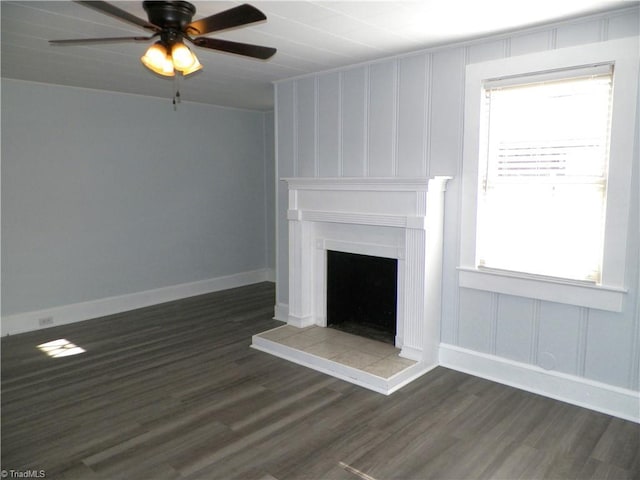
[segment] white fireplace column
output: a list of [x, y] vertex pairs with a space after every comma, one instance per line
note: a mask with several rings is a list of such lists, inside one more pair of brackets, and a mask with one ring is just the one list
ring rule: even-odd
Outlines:
[[416, 360], [420, 359], [423, 352], [423, 341], [425, 332], [426, 294], [415, 294], [419, 292], [425, 292], [426, 262], [426, 245], [424, 229], [413, 228], [406, 231], [405, 240], [405, 255], [406, 261], [404, 278], [406, 291], [413, 294], [406, 294], [397, 300], [404, 305], [404, 331], [402, 347], [402, 356]]
[[285, 178], [289, 186], [289, 324], [298, 328], [313, 325], [326, 326], [326, 249], [398, 258], [397, 327], [396, 347], [401, 348], [401, 355], [424, 364], [436, 365], [438, 361], [438, 346], [440, 339], [440, 326], [442, 267], [442, 241], [444, 193], [448, 177], [422, 178]]
[[302, 221], [301, 217], [302, 212], [296, 208], [297, 192], [289, 190], [289, 209], [288, 213], [289, 227], [289, 269], [290, 273], [289, 280], [289, 307], [288, 324], [298, 327], [304, 327], [316, 324], [313, 300], [314, 282], [315, 275], [313, 265], [314, 258], [311, 254], [313, 250], [312, 243], [314, 239], [313, 231], [314, 227], [313, 223]]
[[[405, 281], [409, 286], [403, 299], [405, 307], [405, 334], [402, 349], [402, 356], [434, 365], [438, 363], [438, 349], [440, 341], [440, 331], [442, 276], [443, 225], [444, 211], [444, 193], [448, 177], [437, 177], [429, 182], [429, 190], [417, 192], [416, 198], [417, 220], [416, 225], [408, 225], [405, 235], [406, 266]], [[423, 292], [422, 296], [417, 292]]]

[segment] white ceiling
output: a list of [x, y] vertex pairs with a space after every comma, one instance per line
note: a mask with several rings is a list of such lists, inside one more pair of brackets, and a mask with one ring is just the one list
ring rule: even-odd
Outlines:
[[[268, 21], [251, 26], [210, 35], [230, 40], [275, 47], [279, 51], [270, 60], [261, 61], [195, 48], [204, 70], [183, 79], [180, 90], [183, 100], [244, 108], [267, 110], [273, 107], [272, 82], [283, 79], [528, 26], [630, 5], [639, 2], [604, 0], [539, 0], [527, 2], [512, 0], [320, 1], [248, 1], [266, 14]], [[1, 25], [1, 72], [3, 77], [169, 98], [173, 95], [173, 80], [153, 75], [138, 60], [147, 48], [143, 43], [96, 44], [88, 46], [49, 46], [48, 39], [148, 35], [141, 29], [71, 1], [2, 1], [0, 5]], [[214, 14], [245, 2], [217, 1], [193, 1], [197, 10], [194, 20]], [[111, 2], [142, 19], [147, 18], [140, 2]]]

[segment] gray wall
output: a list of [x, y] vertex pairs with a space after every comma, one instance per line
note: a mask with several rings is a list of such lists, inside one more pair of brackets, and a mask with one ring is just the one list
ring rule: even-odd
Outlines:
[[[640, 321], [638, 317], [639, 238], [638, 171], [630, 172], [634, 183], [627, 257], [629, 290], [622, 313], [607, 312], [494, 293], [458, 288], [457, 268], [459, 255], [464, 89], [465, 68], [467, 64], [509, 56], [636, 35], [640, 25], [637, 7], [455, 46], [441, 48], [282, 82], [276, 85], [277, 176], [419, 176], [452, 175], [446, 196], [442, 342], [534, 365], [550, 354], [556, 357], [555, 370], [638, 391], [638, 366], [640, 355]], [[277, 303], [284, 307], [288, 302], [286, 183], [279, 182], [277, 192]]]
[[264, 204], [265, 214], [265, 228], [266, 236], [265, 240], [266, 260], [266, 267], [275, 272], [275, 266], [276, 262], [275, 257], [275, 193], [276, 184], [275, 175], [275, 151], [274, 116], [273, 112], [264, 113], [264, 134], [265, 174], [264, 178], [265, 184], [265, 200]]
[[270, 114], [183, 102], [174, 112], [170, 100], [32, 83], [2, 79], [2, 315], [20, 313], [142, 291], [266, 268], [269, 261], [266, 247], [269, 224], [266, 174], [273, 170], [272, 137], [268, 136], [273, 123]]

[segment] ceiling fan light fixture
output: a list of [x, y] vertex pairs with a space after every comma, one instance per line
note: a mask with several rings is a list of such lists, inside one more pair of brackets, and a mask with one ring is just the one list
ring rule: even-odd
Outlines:
[[149, 69], [155, 73], [165, 76], [174, 76], [174, 67], [171, 59], [168, 54], [167, 49], [162, 42], [156, 42], [151, 46], [141, 58], [141, 62]]
[[181, 69], [176, 66], [177, 69], [181, 71], [184, 76], [188, 75], [202, 69], [203, 68], [195, 54], [192, 54], [194, 60], [193, 64], [189, 67], [184, 69]]
[[192, 67], [197, 60], [194, 55], [188, 47], [184, 43], [178, 42], [171, 47], [171, 54], [174, 67], [179, 70], [183, 71]]
[[[154, 43], [141, 58], [143, 65], [154, 73], [169, 77], [175, 77], [176, 70], [186, 76], [203, 68], [198, 59], [182, 41], [186, 39], [198, 47], [262, 60], [266, 60], [276, 53], [276, 49], [262, 46], [205, 37], [202, 35], [241, 27], [266, 20], [264, 13], [249, 4], [242, 4], [198, 20], [191, 21], [197, 9], [188, 1], [143, 1], [143, 7], [147, 14], [149, 21], [138, 17], [106, 1], [83, 1], [78, 3], [154, 33], [149, 37], [138, 36], [56, 40], [50, 40], [50, 44], [67, 45], [89, 44], [128, 41], [145, 41], [159, 37], [159, 41]], [[201, 35], [195, 38], [192, 35]]]

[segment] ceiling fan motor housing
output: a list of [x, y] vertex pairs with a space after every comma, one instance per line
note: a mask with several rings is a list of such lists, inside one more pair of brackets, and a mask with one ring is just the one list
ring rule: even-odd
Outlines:
[[190, 24], [197, 9], [191, 3], [184, 1], [143, 1], [143, 7], [147, 14], [150, 23], [159, 27], [164, 30], [175, 30], [181, 33], [189, 23]]

